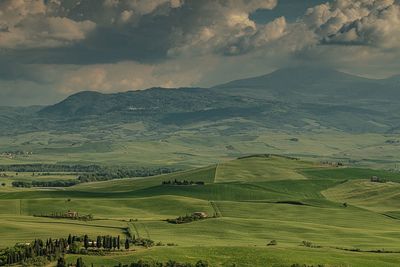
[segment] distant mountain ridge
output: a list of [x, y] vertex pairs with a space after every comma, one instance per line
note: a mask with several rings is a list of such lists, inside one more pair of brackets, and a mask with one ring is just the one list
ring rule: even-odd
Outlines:
[[267, 98], [268, 99], [276, 99], [294, 102], [312, 102], [336, 104], [341, 104], [345, 101], [351, 103], [360, 103], [366, 99], [371, 100], [393, 100], [400, 97], [400, 88], [396, 82], [396, 77], [385, 79], [370, 79], [349, 74], [328, 68], [304, 67], [300, 68], [288, 68], [275, 71], [269, 74], [252, 78], [234, 81], [214, 87], [230, 94], [249, 95]]
[[215, 90], [200, 88], [181, 88], [177, 89], [155, 88], [139, 91], [131, 91], [119, 93], [105, 94], [87, 91], [74, 94], [63, 101], [54, 105], [46, 107], [38, 113], [43, 116], [56, 116], [73, 117], [80, 116], [99, 115], [111, 113], [134, 113], [144, 115], [153, 115], [159, 113], [184, 112], [222, 108], [233, 106], [244, 106], [254, 103], [250, 103], [241, 97], [231, 96], [222, 94]]
[[[81, 129], [86, 125], [106, 127], [131, 122], [140, 122], [157, 131], [175, 131], [177, 126], [198, 124], [211, 125], [217, 123], [224, 125], [232, 132], [239, 131], [245, 127], [259, 127], [277, 129], [305, 129], [310, 127], [308, 121], [315, 121], [315, 125], [347, 131], [364, 132], [389, 132], [395, 129], [400, 129], [400, 119], [398, 111], [400, 111], [400, 85], [398, 77], [377, 80], [360, 77], [327, 68], [302, 67], [281, 69], [262, 76], [238, 80], [208, 88], [179, 88], [175, 89], [153, 88], [141, 91], [132, 91], [108, 94], [89, 91], [77, 93], [54, 105], [45, 107], [29, 117], [24, 117], [19, 124], [24, 123], [26, 129], [46, 127], [52, 129]], [[7, 116], [7, 125], [11, 125], [10, 118]], [[29, 125], [34, 121], [35, 126]]]

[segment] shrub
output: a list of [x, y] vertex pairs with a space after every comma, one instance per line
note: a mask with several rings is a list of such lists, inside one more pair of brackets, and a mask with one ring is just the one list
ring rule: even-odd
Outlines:
[[313, 246], [312, 242], [308, 241], [302, 241], [302, 245], [306, 247], [313, 247]]

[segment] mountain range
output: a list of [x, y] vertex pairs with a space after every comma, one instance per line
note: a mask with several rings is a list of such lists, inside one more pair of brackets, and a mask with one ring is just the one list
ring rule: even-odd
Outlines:
[[[232, 132], [240, 131], [240, 123], [245, 121], [255, 127], [261, 127], [275, 129], [293, 129], [300, 130], [309, 129], [311, 120], [313, 126], [331, 128], [351, 132], [396, 132], [400, 125], [399, 107], [400, 101], [400, 75], [385, 79], [370, 79], [341, 72], [333, 69], [309, 67], [282, 68], [267, 75], [234, 81], [209, 88], [178, 88], [174, 89], [152, 88], [146, 90], [107, 94], [90, 91], [81, 92], [70, 96], [61, 102], [51, 106], [24, 108], [4, 108], [0, 120], [2, 130], [11, 133], [44, 130], [82, 130], [88, 125], [101, 127], [134, 122], [140, 122], [157, 131], [171, 131], [183, 125], [208, 124], [229, 122]], [[231, 123], [236, 120], [237, 125]]]

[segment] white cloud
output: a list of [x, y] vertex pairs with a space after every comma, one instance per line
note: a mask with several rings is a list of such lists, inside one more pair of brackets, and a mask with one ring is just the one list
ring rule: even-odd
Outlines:
[[108, 93], [113, 92], [133, 90], [140, 90], [158, 86], [172, 88], [194, 85], [202, 78], [203, 70], [207, 63], [210, 68], [210, 61], [203, 59], [198, 59], [196, 62], [196, 67], [189, 67], [194, 61], [176, 60], [158, 64], [143, 64], [132, 61], [126, 61], [113, 64], [100, 64], [85, 66], [70, 66], [66, 68], [58, 67], [57, 74], [57, 79], [53, 81], [53, 86], [60, 92], [66, 95], [84, 90], [98, 91]]
[[362, 44], [385, 48], [400, 48], [400, 6], [393, 0], [336, 0], [331, 3], [326, 3], [309, 9], [303, 20], [319, 37], [321, 41], [328, 43]]
[[49, 2], [49, 6], [45, 5], [43, 0], [9, 0], [0, 3], [0, 23], [1, 27], [0, 36], [0, 48], [7, 48], [11, 49], [26, 48], [51, 47], [63, 46], [71, 44], [73, 42], [85, 39], [86, 35], [95, 28], [96, 24], [88, 20], [80, 21], [75, 21], [71, 19], [63, 17], [48, 16], [48, 8], [53, 8], [53, 4], [58, 4], [54, 0]]
[[279, 18], [266, 25], [257, 25], [250, 17], [251, 13], [259, 9], [273, 9], [277, 4], [276, 0], [252, 1], [245, 0], [235, 1], [219, 1], [206, 1], [196, 4], [197, 11], [188, 15], [188, 25], [191, 27], [180, 27], [176, 28], [173, 34], [174, 45], [169, 49], [168, 54], [171, 56], [194, 54], [194, 55], [207, 54], [211, 53], [233, 55], [244, 53], [252, 49], [261, 47], [285, 35], [286, 25], [286, 21], [284, 17]]

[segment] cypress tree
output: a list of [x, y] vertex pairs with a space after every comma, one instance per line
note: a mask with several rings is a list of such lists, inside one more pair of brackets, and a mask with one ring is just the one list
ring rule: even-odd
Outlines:
[[84, 245], [85, 249], [88, 249], [89, 245], [89, 242], [88, 237], [86, 234], [84, 237]]
[[83, 262], [82, 258], [78, 258], [76, 263], [76, 267], [84, 267], [85, 266]]
[[116, 249], [117, 245], [117, 240], [114, 236], [112, 239], [112, 246], [114, 250]]
[[100, 249], [102, 245], [102, 238], [99, 236], [97, 236], [97, 238], [96, 245], [98, 249]]
[[64, 258], [62, 257], [60, 257], [57, 262], [57, 267], [66, 267], [66, 262]]
[[128, 250], [130, 246], [129, 241], [129, 239], [126, 239], [125, 244], [125, 249]]

